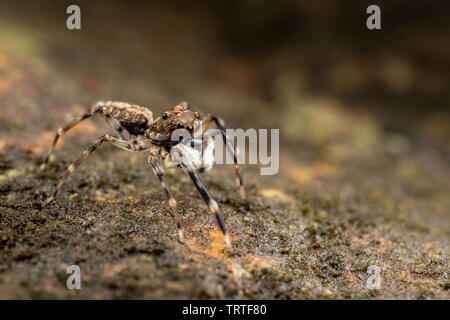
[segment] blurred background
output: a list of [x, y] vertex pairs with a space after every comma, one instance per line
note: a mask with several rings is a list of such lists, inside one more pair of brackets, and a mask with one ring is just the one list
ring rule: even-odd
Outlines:
[[69, 32], [66, 27], [68, 1], [3, 1], [0, 5], [1, 68], [0, 99], [2, 110], [1, 127], [20, 135], [32, 129], [26, 120], [35, 109], [34, 119], [51, 119], [55, 123], [74, 103], [87, 108], [93, 101], [110, 99], [128, 101], [149, 107], [157, 113], [183, 99], [205, 112], [217, 112], [235, 126], [281, 128], [282, 140], [296, 151], [310, 150], [313, 156], [349, 156], [346, 152], [370, 156], [379, 151], [402, 152], [408, 143], [436, 146], [449, 160], [449, 74], [450, 68], [449, 5], [448, 1], [377, 1], [382, 11], [382, 30], [370, 31], [366, 27], [368, 1], [351, 1], [344, 4], [337, 1], [281, 1], [277, 2], [245, 0], [228, 2], [218, 1], [158, 1], [144, 2], [78, 1], [82, 14], [82, 30]]
[[[36, 176], [35, 170], [50, 145], [57, 127], [84, 112], [97, 100], [118, 100], [146, 106], [157, 115], [184, 99], [203, 114], [213, 113], [223, 117], [230, 128], [280, 128], [280, 173], [275, 176], [259, 176], [257, 168], [249, 166], [243, 169], [251, 208], [241, 211], [242, 204], [234, 202], [232, 171], [215, 171], [208, 180], [236, 237], [247, 243], [244, 249], [271, 255], [287, 249], [300, 252], [306, 259], [286, 262], [283, 268], [289, 274], [322, 279], [323, 291], [311, 293], [310, 297], [353, 297], [372, 298], [353, 290], [353, 276], [359, 272], [364, 280], [366, 266], [358, 265], [379, 259], [392, 290], [380, 296], [391, 298], [448, 297], [448, 276], [446, 272], [450, 226], [450, 1], [334, 1], [265, 1], [253, 0], [231, 1], [4, 1], [0, 1], [0, 203], [18, 225], [29, 224], [23, 213], [47, 196], [66, 166], [108, 127], [101, 120], [84, 122], [71, 132], [47, 176]], [[131, 195], [153, 201], [141, 209], [144, 213], [162, 198], [157, 179], [148, 179], [145, 159], [137, 164], [133, 156], [105, 147], [80, 168], [67, 185], [59, 200], [65, 207], [78, 206], [80, 220], [85, 218], [84, 207], [119, 199], [117, 206]], [[14, 256], [18, 251], [19, 262], [29, 253], [22, 246], [38, 232], [27, 235], [3, 218], [5, 264], [0, 280], [20, 283]], [[271, 291], [271, 284], [257, 292], [259, 280], [244, 289], [260, 298], [307, 297], [309, 293], [283, 288]], [[73, 3], [81, 7], [81, 30], [68, 30], [66, 8]], [[367, 7], [376, 3], [381, 9], [381, 30], [366, 29]], [[330, 262], [313, 251], [321, 246], [331, 250], [329, 257], [341, 257], [334, 274], [323, 270]], [[155, 217], [159, 229], [167, 217], [166, 238], [172, 235], [172, 219], [165, 213]], [[276, 215], [283, 223], [251, 225], [253, 213], [269, 222]], [[54, 257], [72, 257], [51, 240]], [[196, 196], [182, 188], [176, 197], [197, 202]], [[405, 275], [399, 261], [411, 263], [416, 269]], [[226, 298], [253, 297], [224, 289]], [[97, 203], [68, 201], [79, 194], [82, 200], [93, 196]], [[84, 259], [95, 268], [98, 251]], [[265, 232], [269, 240], [258, 242], [253, 235]], [[242, 211], [251, 218], [245, 229], [242, 225]], [[308, 230], [302, 235], [286, 236], [291, 230]], [[38, 297], [54, 294], [44, 286]], [[3, 287], [4, 296], [14, 296], [14, 290]], [[41, 261], [41, 246], [37, 245], [35, 259]], [[356, 270], [344, 279], [344, 267]], [[103, 250], [105, 260], [111, 259], [107, 248]], [[64, 228], [67, 243], [74, 241]], [[102, 297], [111, 288], [93, 294]], [[33, 204], [18, 204], [22, 198]], [[294, 242], [307, 234], [302, 244]], [[203, 224], [214, 228], [213, 220]], [[103, 245], [109, 246], [110, 238], [105, 238]], [[339, 287], [325, 287], [335, 281]], [[123, 183], [133, 184], [126, 191]], [[135, 225], [133, 218], [125, 226]], [[93, 297], [87, 289], [84, 297]], [[172, 296], [165, 291], [159, 297]], [[214, 293], [206, 297], [222, 297]]]

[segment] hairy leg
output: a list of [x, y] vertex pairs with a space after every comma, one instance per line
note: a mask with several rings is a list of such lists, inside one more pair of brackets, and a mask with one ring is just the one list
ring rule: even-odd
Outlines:
[[87, 119], [98, 112], [119, 135], [123, 140], [129, 140], [124, 136], [124, 132], [127, 130], [121, 126], [119, 122], [114, 119], [109, 113], [105, 107], [103, 102], [98, 102], [92, 107], [91, 111], [84, 114], [71, 121], [62, 127], [59, 128], [56, 133], [50, 149], [41, 166], [40, 167], [41, 172], [47, 167], [49, 159], [51, 155], [54, 151], [59, 138], [71, 129], [84, 120]]
[[172, 210], [173, 215], [176, 221], [179, 237], [180, 242], [184, 242], [184, 239], [182, 226], [176, 203], [176, 201], [173, 196], [171, 192], [164, 172], [159, 163], [158, 156], [151, 154], [148, 159], [148, 161], [151, 165], [155, 174], [160, 181], [167, 198], [168, 203]]
[[52, 196], [47, 199], [43, 204], [44, 207], [54, 200], [56, 196], [60, 190], [67, 179], [88, 156], [94, 151], [104, 142], [108, 142], [121, 148], [124, 148], [130, 151], [134, 151], [130, 143], [128, 142], [109, 135], [104, 135], [96, 140], [93, 145], [92, 145], [86, 150], [82, 154], [78, 159], [69, 166], [66, 172], [58, 184]]
[[62, 127], [59, 128], [56, 133], [50, 149], [41, 166], [40, 165], [40, 170], [43, 171], [46, 167], [48, 163], [50, 157], [53, 152], [60, 137], [69, 130], [78, 124], [82, 121], [90, 117], [98, 111], [92, 110], [94, 111], [88, 112], [78, 117]]
[[194, 166], [191, 161], [188, 157], [184, 157], [180, 150], [174, 151], [178, 153], [181, 160], [179, 163], [180, 165], [186, 172], [190, 177], [200, 194], [208, 206], [210, 210], [214, 215], [217, 223], [223, 234], [225, 238], [226, 243], [229, 248], [231, 245], [228, 234], [226, 232], [226, 228], [223, 219], [221, 215], [216, 201], [212, 197], [206, 187], [204, 183], [196, 171]]

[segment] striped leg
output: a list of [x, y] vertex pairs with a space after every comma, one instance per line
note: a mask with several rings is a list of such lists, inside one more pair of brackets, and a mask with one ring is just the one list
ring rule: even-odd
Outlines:
[[90, 112], [88, 112], [78, 117], [70, 122], [64, 126], [58, 129], [56, 133], [51, 147], [40, 168], [41, 171], [45, 170], [48, 164], [49, 159], [55, 148], [58, 141], [61, 136], [78, 124], [82, 121], [92, 116], [98, 112], [119, 135], [123, 140], [129, 140], [124, 136], [124, 132], [127, 132], [125, 128], [116, 120], [112, 117], [104, 106], [104, 102], [96, 102], [93, 106]]
[[225, 238], [226, 243], [228, 247], [232, 247], [230, 242], [229, 237], [226, 232], [226, 228], [222, 217], [219, 210], [217, 203], [211, 196], [204, 183], [196, 171], [190, 160], [185, 157], [181, 154], [179, 158], [183, 160], [179, 163], [182, 167], [188, 174], [195, 185], [197, 189], [208, 206], [210, 210], [214, 215], [217, 223], [223, 234]]
[[76, 161], [69, 166], [65, 174], [60, 181], [57, 186], [52, 196], [47, 199], [43, 204], [44, 207], [54, 200], [56, 196], [60, 190], [67, 179], [86, 158], [94, 151], [104, 142], [109, 142], [121, 148], [124, 148], [130, 151], [133, 151], [132, 145], [128, 142], [109, 135], [105, 135], [94, 141], [96, 142], [85, 151], [83, 153]]
[[240, 189], [240, 195], [242, 199], [245, 199], [245, 190], [243, 184], [243, 177], [241, 168], [238, 162], [237, 153], [238, 155], [238, 150], [236, 145], [233, 146], [229, 140], [226, 134], [226, 129], [224, 123], [222, 119], [212, 115], [208, 115], [203, 121], [203, 123], [207, 123], [213, 121], [219, 129], [221, 133], [223, 140], [224, 144], [226, 145], [227, 149], [233, 157], [233, 159], [235, 166], [236, 175], [237, 183]]
[[45, 170], [46, 167], [48, 163], [50, 157], [53, 152], [60, 137], [66, 132], [82, 121], [92, 116], [97, 111], [93, 110], [94, 111], [88, 112], [73, 120], [64, 126], [59, 128], [56, 133], [51, 147], [40, 168], [41, 171]]
[[177, 208], [176, 201], [172, 194], [163, 170], [160, 165], [158, 160], [158, 156], [150, 154], [148, 161], [152, 166], [154, 172], [160, 180], [168, 201], [168, 203], [172, 210], [172, 212], [176, 221], [179, 237], [180, 242], [184, 242], [183, 230], [180, 217]]

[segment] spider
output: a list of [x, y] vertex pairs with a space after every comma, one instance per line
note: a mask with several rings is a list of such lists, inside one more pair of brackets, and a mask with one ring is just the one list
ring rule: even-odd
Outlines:
[[[67, 179], [89, 155], [105, 142], [109, 142], [115, 146], [133, 152], [145, 151], [149, 153], [148, 160], [155, 174], [159, 179], [176, 222], [180, 242], [184, 243], [182, 223], [178, 212], [176, 201], [171, 192], [163, 169], [159, 162], [174, 163], [174, 155], [178, 157], [177, 166], [182, 168], [189, 176], [216, 219], [217, 223], [225, 238], [227, 246], [232, 247], [224, 223], [217, 204], [210, 194], [198, 173], [210, 170], [213, 164], [213, 159], [214, 142], [211, 136], [201, 134], [201, 139], [192, 137], [202, 132], [205, 125], [213, 122], [217, 127], [228, 150], [233, 155], [238, 185], [239, 183], [241, 197], [245, 200], [245, 195], [241, 170], [237, 158], [237, 149], [233, 147], [226, 133], [223, 120], [213, 115], [208, 115], [201, 121], [199, 113], [191, 110], [187, 102], [182, 102], [163, 114], [155, 120], [151, 111], [147, 108], [122, 102], [109, 101], [107, 102], [98, 102], [93, 105], [90, 112], [85, 113], [57, 130], [51, 147], [40, 168], [41, 171], [45, 169], [59, 139], [62, 135], [82, 121], [96, 114], [101, 115], [115, 131], [118, 136], [106, 134], [100, 137], [71, 164], [57, 185], [52, 195], [43, 203], [43, 207], [47, 205], [53, 201]], [[173, 141], [172, 134], [177, 129], [187, 130], [190, 134], [187, 141], [179, 140]], [[192, 147], [194, 143], [205, 145], [203, 153]]]

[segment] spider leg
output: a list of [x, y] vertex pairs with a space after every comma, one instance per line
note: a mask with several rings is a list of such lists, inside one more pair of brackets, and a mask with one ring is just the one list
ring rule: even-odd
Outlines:
[[82, 154], [78, 159], [69, 166], [66, 172], [58, 184], [53, 194], [43, 203], [43, 207], [47, 205], [54, 200], [56, 196], [60, 190], [67, 179], [88, 156], [94, 151], [104, 142], [109, 142], [121, 148], [124, 148], [130, 151], [133, 151], [133, 148], [129, 142], [109, 135], [104, 135], [99, 138], [86, 150]]
[[226, 134], [226, 129], [224, 123], [224, 121], [220, 118], [212, 115], [208, 115], [203, 121], [203, 123], [207, 123], [213, 121], [220, 131], [222, 136], [223, 141], [227, 148], [227, 149], [233, 157], [234, 164], [235, 166], [237, 185], [239, 185], [240, 191], [240, 195], [242, 199], [245, 199], [245, 190], [243, 184], [243, 177], [241, 168], [238, 162], [238, 157], [237, 159], [238, 151], [236, 144], [234, 148]]
[[56, 133], [50, 149], [48, 153], [40, 167], [40, 170], [43, 171], [46, 167], [48, 163], [50, 157], [53, 152], [60, 137], [66, 132], [82, 121], [92, 116], [97, 111], [93, 110], [82, 115], [73, 120], [64, 126], [59, 128]]
[[229, 248], [231, 245], [228, 234], [226, 232], [226, 228], [223, 219], [221, 215], [216, 201], [212, 197], [206, 187], [204, 183], [196, 171], [192, 163], [188, 158], [183, 156], [179, 150], [176, 152], [180, 153], [181, 160], [179, 164], [186, 172], [190, 177], [202, 197], [208, 206], [210, 210], [214, 215], [217, 223], [223, 234], [225, 238], [226, 243]]
[[176, 221], [179, 237], [180, 242], [184, 242], [183, 230], [175, 199], [172, 194], [165, 175], [163, 170], [158, 161], [158, 156], [151, 154], [148, 159], [148, 161], [151, 165], [155, 174], [160, 181], [167, 198], [168, 203], [172, 210], [173, 215]]
[[91, 111], [84, 114], [78, 117], [57, 130], [51, 147], [48, 153], [40, 167], [40, 171], [43, 171], [47, 167], [49, 159], [51, 155], [54, 151], [57, 143], [60, 137], [68, 131], [84, 120], [92, 116], [98, 112], [108, 123], [120, 136], [124, 140], [129, 140], [124, 137], [123, 131], [127, 131], [120, 124], [120, 123], [113, 118], [109, 113], [105, 107], [103, 102], [97, 102], [91, 110]]

